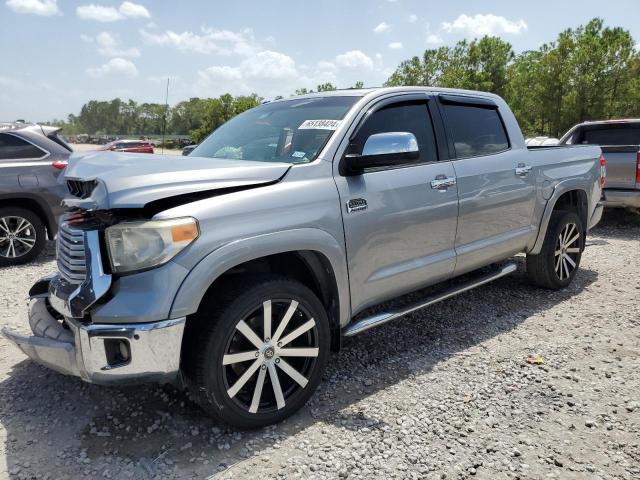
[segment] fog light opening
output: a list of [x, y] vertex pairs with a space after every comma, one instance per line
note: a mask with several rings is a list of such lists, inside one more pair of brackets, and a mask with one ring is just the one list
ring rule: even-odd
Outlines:
[[104, 339], [105, 347], [105, 351], [107, 363], [111, 368], [128, 364], [131, 360], [131, 349], [128, 340], [124, 339]]

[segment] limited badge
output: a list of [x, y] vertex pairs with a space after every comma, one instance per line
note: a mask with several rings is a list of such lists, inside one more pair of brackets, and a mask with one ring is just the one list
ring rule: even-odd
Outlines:
[[341, 122], [340, 120], [305, 120], [297, 129], [312, 129], [333, 130], [337, 129]]
[[348, 214], [349, 213], [366, 210], [367, 208], [367, 202], [365, 199], [361, 198], [357, 198], [353, 199], [350, 199], [346, 204]]

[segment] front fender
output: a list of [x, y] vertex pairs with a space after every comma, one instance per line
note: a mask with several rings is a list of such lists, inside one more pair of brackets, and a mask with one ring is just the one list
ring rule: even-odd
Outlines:
[[340, 309], [340, 325], [344, 327], [350, 318], [350, 304], [346, 256], [343, 245], [327, 232], [313, 228], [300, 228], [250, 237], [235, 241], [218, 248], [207, 255], [193, 268], [181, 284], [172, 306], [170, 318], [177, 318], [195, 313], [208, 289], [216, 279], [229, 270], [243, 263], [270, 255], [294, 251], [315, 251], [325, 256], [330, 262], [337, 285]]

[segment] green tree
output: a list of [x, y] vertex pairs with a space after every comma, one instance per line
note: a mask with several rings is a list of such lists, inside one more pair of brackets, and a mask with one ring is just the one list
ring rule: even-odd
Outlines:
[[338, 89], [336, 86], [329, 82], [326, 83], [322, 84], [321, 84], [317, 86], [317, 92], [333, 91]]
[[385, 86], [419, 85], [482, 90], [503, 94], [507, 83], [506, 74], [509, 63], [513, 60], [514, 54], [511, 45], [496, 37], [485, 36], [479, 40], [468, 41], [464, 40], [451, 47], [444, 46], [437, 49], [429, 49], [424, 52], [422, 58], [416, 56], [402, 62], [386, 83]]
[[493, 92], [503, 96], [511, 106], [525, 134], [560, 136], [574, 124], [585, 120], [636, 116], [640, 115], [640, 53], [634, 49], [634, 41], [629, 32], [619, 27], [605, 27], [602, 19], [594, 18], [584, 26], [561, 32], [555, 41], [541, 46], [538, 50], [524, 52], [516, 56], [509, 44], [496, 37], [484, 37], [479, 40], [462, 41], [453, 46], [426, 50], [421, 57], [413, 57], [402, 62], [385, 84], [389, 86], [408, 85], [427, 85], [469, 89]]
[[199, 143], [208, 135], [228, 120], [241, 113], [260, 104], [263, 99], [255, 94], [244, 96], [233, 97], [229, 94], [225, 94], [215, 99], [206, 99], [205, 114], [204, 120], [200, 126], [190, 132], [190, 136], [195, 143]]
[[531, 135], [542, 134], [560, 136], [574, 124], [587, 120], [634, 116], [639, 114], [637, 73], [638, 53], [633, 49], [634, 42], [629, 32], [622, 29], [605, 27], [601, 19], [595, 18], [583, 26], [561, 32], [555, 42], [543, 45], [538, 51], [522, 53], [509, 68], [506, 99], [510, 104], [525, 133]]

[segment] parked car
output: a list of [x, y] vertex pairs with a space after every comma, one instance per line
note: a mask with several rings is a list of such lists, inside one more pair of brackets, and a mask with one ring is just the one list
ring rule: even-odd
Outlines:
[[22, 123], [0, 123], [0, 267], [21, 264], [32, 260], [43, 250], [47, 238], [53, 239], [57, 232], [57, 218], [63, 211], [61, 202], [66, 193], [65, 184], [58, 181], [58, 177], [66, 166], [71, 149], [59, 136], [60, 128]]
[[[120, 155], [114, 163], [96, 154], [71, 162], [64, 176], [78, 194], [65, 202], [75, 210], [60, 225], [58, 272], [37, 282], [30, 291], [30, 337], [5, 329], [2, 334], [34, 360], [61, 372], [98, 384], [120, 384], [147, 381], [183, 381], [206, 412], [231, 425], [247, 428], [278, 422], [302, 407], [320, 381], [331, 350], [339, 349], [342, 336], [352, 336], [513, 272], [517, 266], [508, 258], [525, 251], [528, 276], [535, 285], [556, 290], [568, 286], [577, 273], [588, 229], [600, 221], [602, 175], [599, 146], [546, 147], [528, 150], [512, 112], [501, 98], [490, 93], [410, 87], [327, 92], [264, 104], [237, 116], [216, 130], [181, 162], [159, 155], [151, 162], [140, 162], [136, 155]], [[437, 291], [412, 304], [374, 312], [369, 307], [430, 285]], [[442, 283], [465, 274], [455, 282]]]
[[187, 145], [189, 146], [185, 146], [182, 150], [182, 155], [185, 156], [189, 155], [197, 146], [198, 145]]
[[604, 190], [604, 206], [609, 207], [622, 207], [634, 209], [640, 209], [640, 119], [630, 119], [626, 120], [613, 120], [586, 122], [576, 125], [561, 138], [560, 143], [564, 145], [587, 144], [601, 146], [607, 167], [607, 178]]
[[117, 140], [110, 142], [97, 150], [103, 150], [133, 153], [154, 153], [154, 146], [152, 142], [144, 140]]

